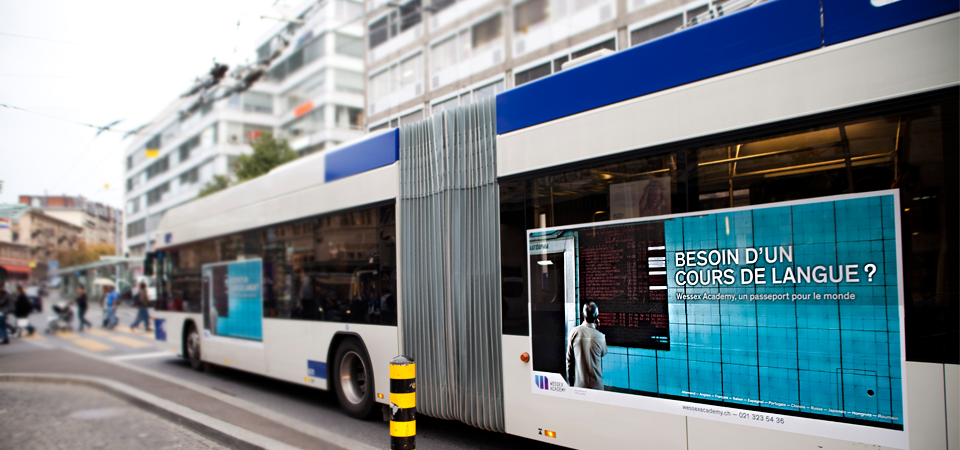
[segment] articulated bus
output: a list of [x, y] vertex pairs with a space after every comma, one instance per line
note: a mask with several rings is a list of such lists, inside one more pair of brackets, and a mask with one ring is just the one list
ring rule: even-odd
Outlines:
[[260, 178], [168, 211], [158, 227], [157, 267], [157, 345], [184, 356], [194, 368], [217, 364], [335, 393], [346, 412], [360, 419], [389, 406], [388, 360], [403, 353], [417, 361], [417, 412], [572, 448], [737, 449], [800, 448], [960, 448], [958, 309], [960, 21], [955, 0], [772, 0], [518, 87], [487, 100], [283, 165]]

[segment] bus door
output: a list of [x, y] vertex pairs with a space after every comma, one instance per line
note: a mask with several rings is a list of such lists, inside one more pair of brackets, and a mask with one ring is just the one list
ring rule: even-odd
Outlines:
[[577, 322], [575, 254], [575, 236], [567, 236], [561, 230], [537, 238], [531, 237], [529, 245], [530, 305], [533, 371], [565, 374], [565, 360], [568, 343], [567, 338]]

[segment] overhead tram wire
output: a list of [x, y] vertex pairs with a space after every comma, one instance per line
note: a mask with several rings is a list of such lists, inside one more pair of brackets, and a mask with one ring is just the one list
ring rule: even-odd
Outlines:
[[[85, 171], [85, 175], [71, 185], [71, 189], [77, 187], [77, 185], [81, 183], [87, 179], [91, 173], [97, 170], [104, 161], [121, 147], [123, 143], [122, 139], [117, 142], [115, 146], [105, 153], [101, 159], [90, 169]], [[118, 178], [123, 179], [123, 174]], [[113, 183], [112, 180], [108, 185]]]
[[125, 133], [129, 131], [114, 129], [110, 125], [104, 126], [100, 126], [88, 123], [73, 120], [38, 112], [11, 105], [0, 103], [0, 107], [3, 107], [33, 114], [43, 116], [49, 118], [71, 123], [82, 126], [97, 129], [98, 133], [105, 131]]
[[91, 47], [90, 45], [86, 44], [51, 39], [31, 36], [21, 35], [12, 33], [0, 32], [0, 36], [4, 36], [25, 39], [43, 41], [52, 43], [56, 43], [72, 45], [80, 46], [85, 47]]
[[107, 125], [98, 127], [93, 126], [99, 130], [94, 136], [81, 153], [76, 160], [75, 160], [67, 167], [67, 171], [61, 176], [53, 187], [54, 190], [60, 185], [73, 168], [86, 154], [92, 146], [92, 145], [100, 135], [102, 132], [110, 130], [112, 126], [120, 122], [122, 120], [116, 120]]
[[71, 163], [71, 164], [67, 166], [67, 170], [58, 180], [52, 187], [51, 190], [55, 190], [63, 181], [66, 177], [71, 172], [73, 168], [82, 158], [92, 146], [94, 142], [99, 135], [95, 135], [80, 154], [78, 158]]

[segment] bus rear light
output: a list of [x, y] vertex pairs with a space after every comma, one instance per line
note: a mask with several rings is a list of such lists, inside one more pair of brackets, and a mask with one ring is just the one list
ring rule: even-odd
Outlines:
[[544, 430], [547, 437], [556, 438], [556, 432], [548, 430]]
[[377, 393], [377, 397], [380, 399], [383, 399], [384, 397], [385, 396], [381, 393]]
[[529, 354], [526, 352], [525, 352], [520, 355], [520, 357], [521, 361], [525, 363], [529, 362], [530, 358]]

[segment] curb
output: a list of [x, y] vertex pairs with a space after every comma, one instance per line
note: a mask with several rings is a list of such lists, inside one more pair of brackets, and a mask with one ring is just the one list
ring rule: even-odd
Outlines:
[[140, 390], [116, 381], [98, 377], [75, 375], [65, 375], [22, 373], [0, 373], [0, 382], [34, 382], [79, 385], [95, 388], [124, 399], [130, 403], [179, 425], [201, 434], [231, 448], [246, 450], [297, 450], [295, 447], [258, 434]]
[[302, 433], [309, 435], [334, 447], [338, 447], [344, 450], [378, 450], [378, 448], [335, 433], [294, 417], [284, 415], [264, 407], [215, 390], [210, 388], [165, 374], [150, 371], [141, 367], [121, 361], [111, 359], [72, 348], [59, 348], [63, 350], [81, 356], [114, 365], [177, 385], [242, 409], [283, 426], [294, 428]]

